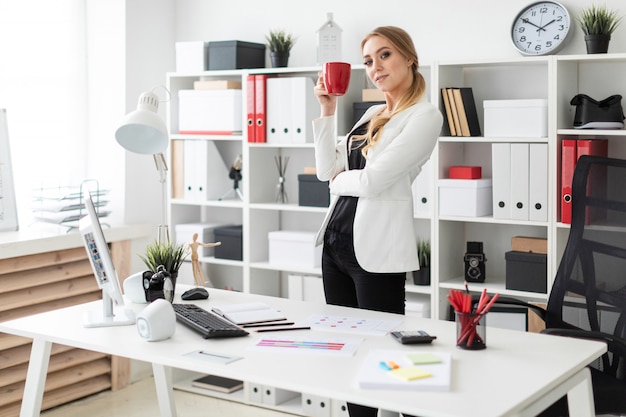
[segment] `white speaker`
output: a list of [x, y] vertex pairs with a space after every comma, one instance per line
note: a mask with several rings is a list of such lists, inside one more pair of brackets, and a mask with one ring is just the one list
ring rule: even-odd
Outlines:
[[143, 304], [147, 304], [143, 281], [146, 277], [146, 275], [149, 280], [153, 272], [149, 271], [143, 271], [131, 275], [126, 278], [123, 282], [123, 287], [125, 298], [132, 303]]
[[163, 299], [156, 299], [143, 310], [138, 316], [136, 322], [139, 335], [149, 341], [158, 341], [168, 339], [174, 334], [176, 321], [176, 316], [171, 303]]

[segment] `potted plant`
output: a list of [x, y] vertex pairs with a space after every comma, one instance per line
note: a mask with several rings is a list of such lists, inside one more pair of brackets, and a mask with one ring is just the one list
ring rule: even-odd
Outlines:
[[622, 17], [618, 17], [616, 11], [607, 9], [606, 6], [599, 6], [593, 5], [587, 8], [583, 8], [576, 20], [583, 31], [585, 35], [585, 40], [588, 54], [603, 53], [607, 53], [611, 35], [621, 22]]
[[289, 55], [291, 49], [295, 43], [296, 40], [294, 36], [284, 30], [271, 30], [266, 37], [267, 44], [270, 50], [270, 56], [272, 67], [287, 67]]
[[169, 241], [165, 243], [160, 243], [156, 240], [146, 245], [145, 254], [138, 256], [151, 271], [156, 272], [159, 266], [162, 265], [169, 274], [174, 288], [178, 272], [189, 252], [187, 250], [186, 245]]
[[414, 285], [430, 285], [430, 242], [427, 240], [418, 240], [418, 257], [420, 266], [420, 270], [414, 271], [413, 272]]

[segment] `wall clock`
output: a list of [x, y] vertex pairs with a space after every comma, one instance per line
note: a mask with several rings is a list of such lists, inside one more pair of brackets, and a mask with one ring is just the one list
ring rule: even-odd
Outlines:
[[556, 53], [563, 45], [570, 31], [571, 21], [570, 16], [566, 8], [558, 2], [552, 1], [543, 1], [530, 4], [522, 9], [517, 15], [512, 24], [511, 31], [511, 38], [514, 46], [522, 55], [535, 56], [546, 55]]

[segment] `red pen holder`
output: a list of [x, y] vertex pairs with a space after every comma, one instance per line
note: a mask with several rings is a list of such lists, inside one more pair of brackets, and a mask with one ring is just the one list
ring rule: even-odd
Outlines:
[[468, 350], [480, 350], [486, 348], [486, 335], [485, 314], [471, 314], [455, 312], [457, 347]]

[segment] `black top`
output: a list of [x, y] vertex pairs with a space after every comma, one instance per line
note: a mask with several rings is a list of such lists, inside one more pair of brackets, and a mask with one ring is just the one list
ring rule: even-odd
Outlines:
[[[346, 196], [340, 196], [335, 206], [327, 227], [328, 230], [338, 233], [353, 235], [353, 223], [358, 201], [358, 197]], [[364, 169], [366, 160], [361, 151], [366, 142], [365, 140], [352, 140], [354, 135], [364, 135], [367, 131], [369, 121], [354, 130], [349, 138], [347, 142], [348, 158], [348, 166], [350, 170], [355, 169]]]

